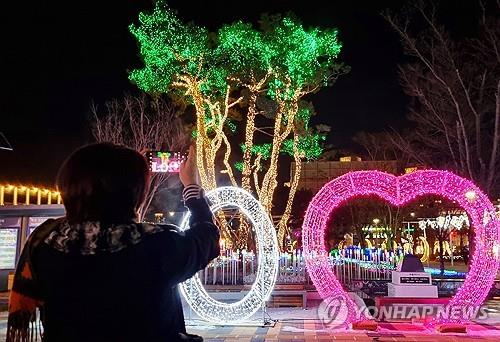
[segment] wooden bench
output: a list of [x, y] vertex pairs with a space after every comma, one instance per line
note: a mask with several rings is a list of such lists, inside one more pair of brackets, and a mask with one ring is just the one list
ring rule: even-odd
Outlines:
[[294, 285], [296, 284], [288, 285], [280, 284], [275, 286], [272, 292], [270, 301], [269, 306], [278, 307], [302, 307], [304, 310], [307, 306], [307, 292], [302, 285]]
[[248, 291], [250, 289], [246, 289], [244, 286], [240, 285], [214, 285], [208, 284], [210, 285], [204, 285], [205, 290], [208, 292], [240, 292], [244, 290]]
[[[295, 284], [280, 284], [275, 286], [271, 294], [268, 304], [269, 307], [301, 307], [305, 309], [307, 306], [307, 290], [305, 290], [303, 285]], [[205, 285], [205, 288], [210, 295], [217, 300], [231, 300], [233, 301], [241, 299], [251, 289], [251, 285], [228, 285], [224, 286], [218, 285]]]

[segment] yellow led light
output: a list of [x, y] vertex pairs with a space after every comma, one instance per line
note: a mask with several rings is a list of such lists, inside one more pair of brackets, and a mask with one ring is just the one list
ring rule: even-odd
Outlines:
[[27, 185], [17, 185], [7, 184], [3, 185], [0, 185], [0, 205], [10, 204], [15, 205], [21, 204], [26, 205], [31, 205], [31, 197], [32, 193], [37, 195], [36, 198], [36, 204], [41, 206], [42, 202], [42, 196], [50, 196], [55, 195], [58, 199], [58, 204], [62, 203], [61, 202], [61, 197], [59, 192], [55, 190], [47, 189], [41, 189], [31, 184]]

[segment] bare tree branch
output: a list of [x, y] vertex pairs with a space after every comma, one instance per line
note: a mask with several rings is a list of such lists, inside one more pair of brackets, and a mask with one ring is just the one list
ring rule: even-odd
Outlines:
[[[438, 8], [430, 0], [421, 0], [411, 4], [411, 14], [399, 15], [385, 12], [384, 17], [399, 36], [407, 54], [416, 58], [413, 62], [400, 67], [400, 79], [405, 91], [410, 97], [409, 113], [408, 117], [413, 125], [412, 129], [402, 133], [392, 134], [393, 145], [415, 161], [424, 162], [428, 167], [451, 168], [477, 182], [490, 194], [500, 191], [499, 179], [497, 170], [499, 155], [498, 141], [500, 137], [498, 111], [500, 63], [498, 44], [500, 37], [500, 26], [496, 17], [499, 12], [499, 1], [478, 0], [478, 6], [481, 12], [477, 19], [478, 33], [473, 38], [461, 39], [453, 38], [438, 21]], [[418, 21], [420, 17], [419, 25], [413, 25], [413, 21]]]
[[[106, 102], [104, 111], [100, 112], [94, 104], [90, 109], [93, 115], [92, 134], [97, 142], [108, 142], [129, 147], [143, 154], [150, 150], [158, 150], [181, 151], [187, 147], [188, 142], [181, 119], [177, 118], [173, 107], [163, 97], [152, 97], [145, 94], [137, 96], [126, 95], [121, 99], [116, 99]], [[160, 189], [165, 186], [170, 174], [166, 173], [153, 173], [151, 177], [150, 186], [144, 202], [138, 210], [139, 220], [143, 220], [155, 196]]]

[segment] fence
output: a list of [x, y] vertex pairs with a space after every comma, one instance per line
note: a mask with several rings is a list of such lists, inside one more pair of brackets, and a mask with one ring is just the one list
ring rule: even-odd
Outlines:
[[[343, 284], [349, 283], [352, 279], [367, 280], [388, 280], [391, 276], [390, 270], [394, 269], [403, 256], [402, 252], [393, 253], [376, 249], [355, 249], [347, 248], [329, 256], [329, 260], [332, 270], [339, 281]], [[208, 285], [248, 285], [254, 282], [257, 270], [258, 258], [253, 252], [224, 250], [220, 256], [209, 264], [204, 270], [200, 271], [199, 276], [203, 284]], [[301, 250], [297, 250], [292, 253], [280, 253], [277, 281], [278, 284], [311, 284], [306, 271], [305, 260]]]

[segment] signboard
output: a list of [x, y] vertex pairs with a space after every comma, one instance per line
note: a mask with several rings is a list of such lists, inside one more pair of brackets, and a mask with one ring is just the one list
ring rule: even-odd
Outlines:
[[0, 229], [3, 228], [20, 228], [21, 224], [21, 217], [0, 217]]
[[400, 277], [400, 284], [429, 284], [430, 282], [430, 278], [428, 277]]
[[404, 272], [392, 271], [392, 283], [400, 285], [432, 285], [432, 279], [431, 275], [425, 272]]
[[28, 222], [28, 236], [40, 225], [49, 219], [53, 218], [55, 217], [29, 217]]
[[4, 228], [0, 230], [0, 269], [14, 269], [15, 267], [17, 250], [18, 236], [19, 228]]
[[15, 267], [17, 253], [18, 235], [19, 230], [21, 226], [21, 217], [4, 217], [0, 219], [0, 269], [14, 269]]

